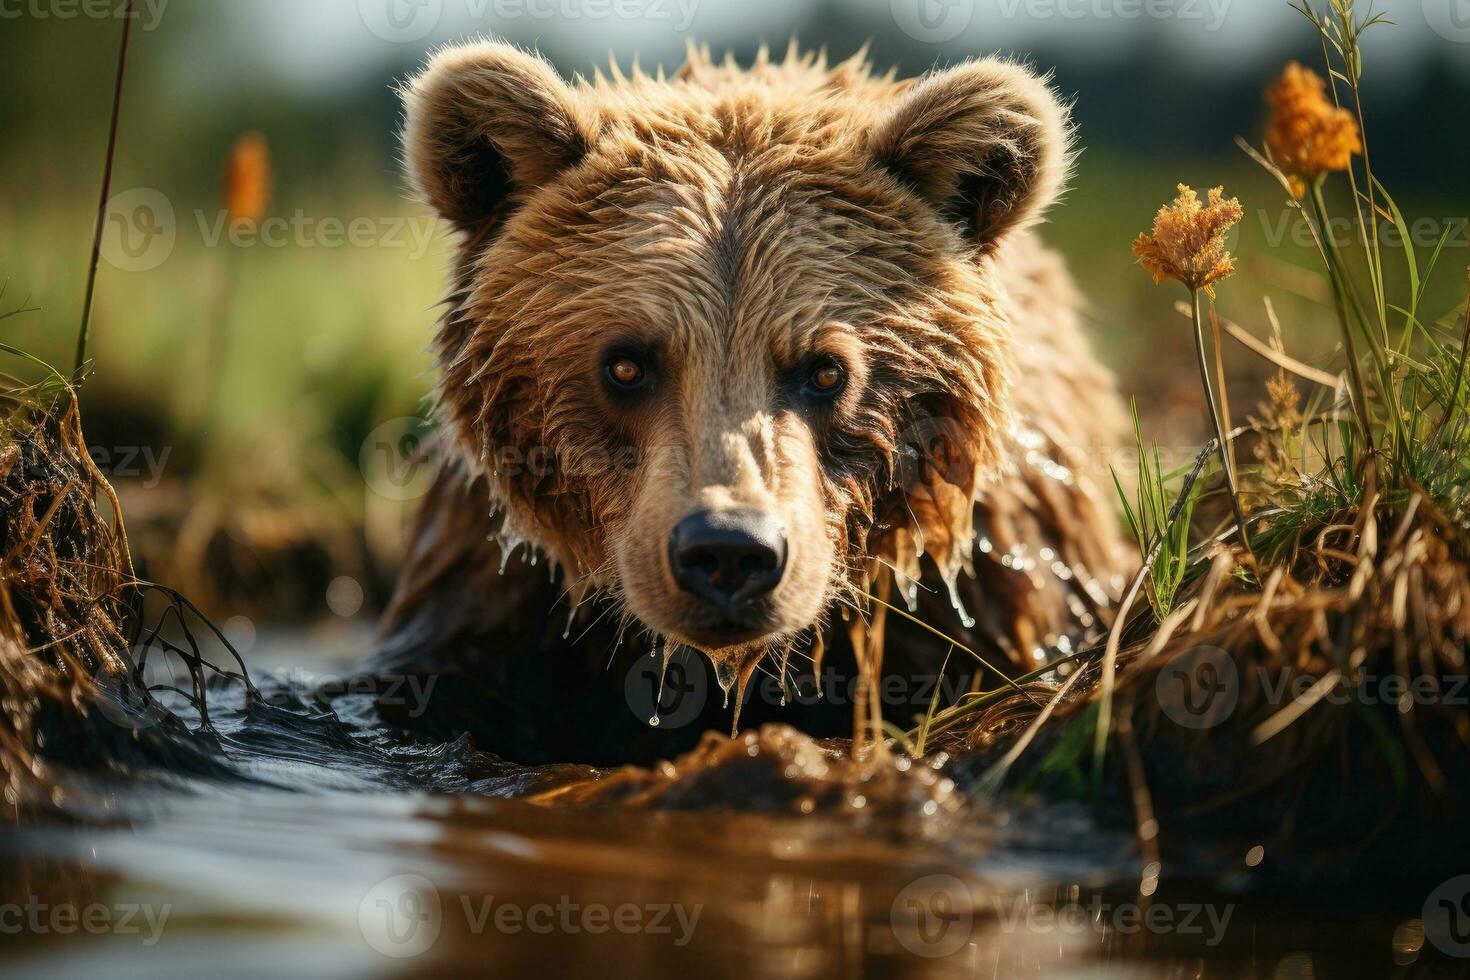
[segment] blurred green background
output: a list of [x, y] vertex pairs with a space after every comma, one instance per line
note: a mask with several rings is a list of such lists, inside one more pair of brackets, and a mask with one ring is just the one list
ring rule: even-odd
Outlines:
[[[608, 63], [677, 66], [689, 40], [749, 58], [759, 43], [825, 45], [839, 58], [871, 40], [874, 61], [908, 73], [999, 50], [1055, 70], [1056, 85], [1075, 101], [1082, 153], [1072, 190], [1044, 233], [1071, 260], [1099, 351], [1144, 409], [1146, 430], [1176, 456], [1189, 454], [1205, 427], [1187, 324], [1170, 309], [1183, 292], [1154, 286], [1135, 265], [1128, 245], [1181, 180], [1202, 188], [1222, 182], [1247, 208], [1236, 247], [1244, 274], [1221, 289], [1221, 312], [1264, 336], [1263, 294], [1273, 296], [1295, 356], [1329, 366], [1333, 352], [1312, 252], [1298, 243], [1280, 190], [1233, 145], [1238, 134], [1259, 143], [1262, 88], [1290, 57], [1320, 65], [1316, 32], [1282, 0], [452, 0], [154, 0], [137, 3], [109, 220], [92, 327], [95, 370], [84, 391], [88, 438], [126, 496], [137, 549], [156, 573], [195, 583], [213, 610], [269, 617], [364, 616], [384, 599], [413, 493], [405, 474], [374, 472], [376, 443], [410, 444], [433, 379], [426, 351], [449, 246], [403, 188], [395, 144], [400, 112], [392, 87], [440, 43], [487, 33], [537, 47], [569, 73]], [[120, 26], [114, 0], [0, 0], [0, 280], [8, 283], [0, 309], [33, 309], [0, 322], [0, 339], [68, 368], [71, 362], [97, 205]], [[1378, 6], [1399, 24], [1369, 33], [1366, 84], [1373, 164], [1408, 216], [1426, 219], [1420, 262], [1443, 230], [1451, 235], [1425, 308], [1445, 312], [1463, 300], [1462, 271], [1470, 258], [1464, 162], [1470, 158], [1470, 2], [1402, 0]], [[261, 235], [221, 234], [221, 176], [232, 145], [245, 132], [263, 133], [272, 155], [274, 189]], [[1257, 402], [1264, 361], [1231, 349], [1231, 398], [1239, 416]]]

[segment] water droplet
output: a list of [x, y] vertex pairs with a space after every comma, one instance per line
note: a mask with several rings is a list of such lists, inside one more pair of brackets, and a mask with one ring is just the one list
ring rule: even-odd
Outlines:
[[948, 576], [947, 584], [952, 604], [958, 615], [963, 626], [968, 629], [975, 627], [975, 621], [968, 613], [964, 607], [960, 598], [957, 587], [958, 581], [956, 576]]
[[648, 724], [653, 727], [657, 727], [660, 725], [660, 721], [659, 716], [655, 713], [649, 718]]
[[[738, 734], [739, 728], [739, 721], [745, 698], [746, 688], [750, 678], [755, 673], [756, 662], [752, 661], [743, 671], [739, 677], [736, 692], [736, 701], [732, 719], [731, 737], [735, 738]], [[750, 747], [750, 754], [753, 756], [757, 754], [758, 748], [756, 736], [752, 733], [746, 736]], [[727, 707], [729, 698], [727, 693]]]
[[730, 706], [730, 694], [735, 684], [736, 678], [734, 669], [728, 662], [721, 660], [714, 663], [717, 683], [724, 693], [723, 707], [727, 710]]

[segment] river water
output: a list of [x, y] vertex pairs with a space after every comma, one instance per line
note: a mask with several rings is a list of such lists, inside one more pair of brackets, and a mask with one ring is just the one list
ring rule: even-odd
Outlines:
[[[79, 785], [58, 801], [63, 816], [16, 821], [0, 848], [0, 971], [15, 976], [268, 976], [473, 975], [569, 977], [731, 976], [1206, 977], [1461, 976], [1466, 964], [1426, 944], [1418, 919], [1422, 896], [1273, 893], [1252, 882], [1262, 855], [1243, 849], [1203, 874], [1166, 875], [1156, 889], [1144, 881], [1130, 827], [1099, 827], [1083, 808], [989, 799], [969, 788], [950, 760], [850, 759], [845, 744], [819, 743], [780, 727], [708, 739], [692, 756], [648, 770], [513, 766], [463, 741], [440, 744], [409, 740], [377, 724], [365, 696], [347, 694], [323, 705], [296, 664], [335, 662], [292, 641], [255, 671], [265, 703], [246, 707], [238, 689], [217, 691], [212, 719], [224, 768], [205, 777], [158, 771]], [[147, 726], [151, 719], [118, 715], [118, 724]]]

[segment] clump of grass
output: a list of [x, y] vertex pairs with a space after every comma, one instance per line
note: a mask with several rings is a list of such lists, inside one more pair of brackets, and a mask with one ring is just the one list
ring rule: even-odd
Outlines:
[[[1294, 64], [1271, 89], [1267, 149], [1245, 148], [1276, 180], [1313, 233], [1341, 339], [1339, 369], [1327, 374], [1288, 356], [1270, 304], [1271, 343], [1247, 336], [1248, 346], [1279, 365], [1258, 417], [1246, 427], [1255, 450], [1254, 465], [1236, 468], [1227, 411], [1214, 414], [1216, 435], [1176, 495], [1138, 430], [1139, 494], [1124, 510], [1145, 561], [1119, 609], [1106, 645], [1071, 657], [1067, 685], [1041, 674], [1022, 679], [1051, 687], [1042, 712], [1010, 691], [991, 692], [938, 712], [925, 728], [930, 743], [966, 750], [1001, 742], [1026, 725], [1021, 751], [1044, 727], [1050, 750], [1020, 769], [1057, 785], [1100, 790], [1105, 776], [1122, 776], [1147, 863], [1159, 861], [1161, 821], [1170, 814], [1210, 812], [1271, 796], [1277, 822], [1297, 806], [1321, 806], [1305, 789], [1343, 773], [1353, 807], [1374, 811], [1380, 831], [1408, 803], [1463, 807], [1463, 780], [1470, 767], [1470, 712], [1453, 695], [1470, 650], [1470, 304], [1434, 319], [1421, 308], [1445, 240], [1421, 264], [1398, 206], [1373, 172], [1362, 110], [1363, 37], [1385, 19], [1357, 14], [1353, 0], [1331, 0], [1324, 13], [1299, 5], [1322, 39], [1326, 79]], [[1216, 236], [1224, 217], [1208, 218], [1195, 196], [1182, 195], [1135, 247], [1150, 272], [1187, 285], [1206, 401], [1218, 410], [1221, 320], [1211, 292], [1235, 271]], [[1192, 729], [1177, 722], [1160, 693], [1170, 676], [1188, 673], [1203, 649], [1212, 657], [1211, 673], [1233, 668], [1235, 703], [1219, 723]], [[1196, 477], [1218, 449], [1217, 472], [1203, 474], [1230, 494], [1241, 534], [1189, 527]], [[1362, 248], [1344, 248], [1330, 238], [1332, 193], [1340, 182], [1351, 196]], [[1211, 299], [1209, 322], [1216, 339], [1213, 377], [1203, 342], [1202, 292]], [[1380, 241], [1379, 228], [1392, 225], [1403, 243], [1402, 269]], [[1020, 757], [1014, 746], [991, 772], [998, 786]], [[1132, 611], [1138, 593], [1146, 591], [1152, 610]], [[1298, 382], [1315, 388], [1304, 400]]]
[[[159, 690], [175, 691], [191, 703], [204, 731], [209, 731], [208, 676], [211, 672], [240, 682], [250, 699], [256, 695], [243, 664], [220, 632], [176, 591], [136, 578], [118, 497], [93, 460], [84, 439], [74, 386], [51, 366], [2, 343], [0, 350], [46, 372], [39, 382], [26, 382], [0, 373], [0, 794], [8, 805], [60, 802], [68, 772], [127, 769], [133, 762], [164, 756], [174, 768], [208, 772], [216, 769], [206, 745], [154, 698]], [[170, 677], [150, 685], [143, 672], [150, 655], [177, 657], [188, 678], [189, 690], [180, 690]], [[234, 657], [239, 670], [221, 670], [207, 660], [194, 631], [201, 622]]]
[[[6, 801], [13, 805], [54, 780], [40, 756], [38, 714], [51, 705], [77, 709], [93, 692], [92, 679], [100, 674], [123, 676], [130, 610], [122, 589], [133, 575], [117, 499], [93, 463], [82, 438], [76, 403], [66, 379], [47, 364], [37, 362], [47, 373], [41, 382], [27, 384], [7, 377], [0, 392], [0, 765]], [[7, 354], [26, 356], [9, 347]]]
[[1136, 498], [1132, 504], [1117, 474], [1113, 473], [1114, 481], [1129, 529], [1139, 546], [1141, 558], [1145, 561], [1158, 543], [1157, 554], [1148, 570], [1146, 589], [1156, 617], [1161, 620], [1172, 610], [1176, 595], [1188, 571], [1189, 534], [1200, 485], [1193, 482], [1188, 492], [1179, 497], [1183, 505], [1175, 509], [1175, 494], [1169, 490], [1170, 475], [1165, 473], [1157, 442], [1150, 448], [1145, 444], [1136, 402], [1131, 405], [1138, 460]]

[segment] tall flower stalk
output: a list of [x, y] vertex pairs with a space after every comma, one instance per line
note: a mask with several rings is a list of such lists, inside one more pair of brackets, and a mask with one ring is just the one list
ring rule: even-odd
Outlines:
[[96, 222], [74, 360], [73, 382], [79, 382], [85, 364], [96, 280], [112, 179], [132, 22], [132, 0], [127, 0], [121, 10], [122, 28], [116, 72], [107, 146], [99, 207]]
[[[1158, 283], [1168, 280], [1181, 282], [1189, 291], [1198, 366], [1241, 543], [1250, 548], [1249, 537], [1239, 490], [1231, 444], [1229, 423], [1222, 405], [1223, 389], [1217, 393], [1205, 339], [1202, 294], [1214, 301], [1215, 285], [1235, 273], [1234, 259], [1226, 248], [1226, 235], [1243, 218], [1243, 208], [1236, 198], [1226, 198], [1220, 186], [1209, 191], [1207, 203], [1202, 203], [1194, 189], [1180, 183], [1175, 201], [1159, 210], [1154, 221], [1152, 234], [1140, 234], [1133, 244], [1134, 253]], [[1223, 380], [1221, 353], [1217, 343], [1214, 353], [1216, 375]]]

